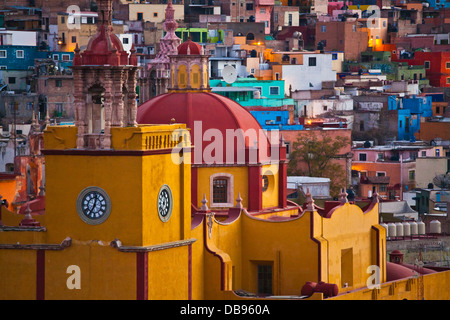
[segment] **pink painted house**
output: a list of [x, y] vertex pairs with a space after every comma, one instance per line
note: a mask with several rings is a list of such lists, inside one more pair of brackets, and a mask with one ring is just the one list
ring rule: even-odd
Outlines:
[[270, 34], [271, 26], [270, 27], [271, 16], [273, 8], [275, 1], [273, 0], [255, 0], [255, 22], [264, 22], [265, 24], [265, 34]]

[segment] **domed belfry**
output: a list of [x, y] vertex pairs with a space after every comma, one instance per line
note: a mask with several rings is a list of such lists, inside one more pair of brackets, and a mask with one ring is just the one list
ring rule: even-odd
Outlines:
[[77, 44], [73, 62], [75, 110], [75, 123], [78, 129], [77, 140], [77, 149], [111, 149], [111, 128], [118, 127], [136, 126], [137, 101], [136, 97], [137, 60], [133, 45], [130, 55], [125, 51], [119, 38], [112, 32], [112, 0], [97, 0], [98, 11], [97, 34], [91, 38], [85, 51], [81, 53]]

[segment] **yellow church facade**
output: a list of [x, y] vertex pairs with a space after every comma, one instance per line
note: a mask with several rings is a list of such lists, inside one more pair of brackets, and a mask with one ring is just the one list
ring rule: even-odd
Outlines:
[[[278, 296], [294, 299], [417, 299], [421, 290], [424, 299], [449, 299], [448, 286], [450, 275], [449, 271], [386, 282], [386, 238], [384, 228], [378, 224], [378, 204], [375, 200], [366, 210], [346, 202], [338, 203], [326, 213], [321, 213], [310, 198], [305, 208], [296, 212], [249, 214], [239, 198], [226, 217], [218, 217], [206, 206], [192, 216], [190, 198], [190, 143], [184, 139], [188, 130], [180, 124], [114, 128], [112, 135], [113, 150], [79, 150], [75, 148], [77, 127], [48, 127], [45, 134], [46, 178], [46, 213], [35, 218], [41, 226], [19, 227], [20, 217], [2, 206], [0, 240], [1, 299], [213, 299], [268, 299]], [[86, 190], [98, 192], [105, 197], [106, 219], [99, 222], [89, 217], [78, 204]], [[301, 294], [306, 282], [322, 282], [338, 288], [338, 295], [328, 296], [322, 292], [315, 292], [307, 297]], [[170, 190], [170, 215], [165, 217], [159, 207], [161, 190]], [[372, 273], [367, 271], [372, 265], [379, 271], [375, 289], [368, 287]], [[185, 162], [173, 160], [182, 153]], [[244, 297], [239, 292], [253, 293]]]

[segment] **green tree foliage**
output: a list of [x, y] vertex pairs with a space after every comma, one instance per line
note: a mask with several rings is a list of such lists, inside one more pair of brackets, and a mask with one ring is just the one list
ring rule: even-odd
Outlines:
[[338, 136], [333, 138], [328, 135], [326, 131], [322, 131], [320, 135], [309, 132], [303, 135], [300, 135], [294, 143], [290, 155], [290, 161], [288, 167], [288, 175], [293, 176], [325, 177], [331, 179], [330, 192], [332, 196], [337, 196], [341, 188], [346, 187], [346, 168], [332, 160], [344, 157], [340, 153], [341, 149], [349, 145], [350, 139]]

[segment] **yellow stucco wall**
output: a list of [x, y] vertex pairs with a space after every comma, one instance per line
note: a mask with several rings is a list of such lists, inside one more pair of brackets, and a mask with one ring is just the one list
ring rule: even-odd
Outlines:
[[[1, 273], [0, 282], [0, 300], [35, 300], [36, 284], [36, 250], [9, 250], [0, 250], [0, 275]], [[11, 263], [4, 263], [8, 261]]]
[[[135, 253], [123, 253], [114, 248], [110, 247], [109, 243], [92, 241], [73, 241], [71, 246], [61, 251], [46, 251], [45, 258], [45, 298], [51, 300], [60, 300], [111, 299], [115, 300], [128, 299], [136, 299], [136, 258]], [[76, 275], [75, 271], [68, 269], [71, 266], [78, 266], [80, 272], [76, 271], [79, 276], [80, 284], [80, 288], [71, 288], [66, 283], [73, 284], [77, 281], [70, 277]]]

